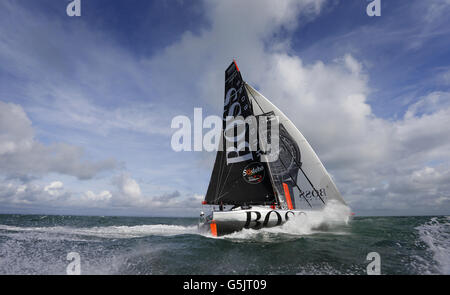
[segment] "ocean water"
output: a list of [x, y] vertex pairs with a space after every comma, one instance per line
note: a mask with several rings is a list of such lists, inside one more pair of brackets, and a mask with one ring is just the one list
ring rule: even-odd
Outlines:
[[279, 228], [256, 230], [249, 229], [223, 237], [215, 237], [197, 232], [197, 218], [96, 217], [80, 216], [0, 215], [0, 274], [65, 274], [70, 261], [66, 259], [69, 252], [77, 252], [80, 257], [81, 274], [264, 274], [365, 275], [368, 263], [367, 253], [378, 252], [381, 258], [381, 274], [450, 274], [450, 216], [408, 217], [355, 217], [345, 222], [324, 222], [316, 220], [295, 220]]

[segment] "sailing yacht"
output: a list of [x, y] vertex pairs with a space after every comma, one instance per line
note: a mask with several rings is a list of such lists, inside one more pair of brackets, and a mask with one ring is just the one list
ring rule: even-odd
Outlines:
[[[223, 124], [219, 147], [205, 199], [201, 204], [214, 206], [212, 212], [206, 215], [201, 211], [199, 229], [209, 232], [214, 236], [226, 235], [246, 228], [257, 229], [280, 226], [290, 219], [300, 215], [307, 215], [312, 211], [316, 212], [324, 209], [325, 205], [332, 201], [346, 204], [332, 179], [306, 139], [290, 120], [274, 105], [254, 88], [244, 81], [235, 59], [225, 71], [225, 90]], [[242, 137], [238, 130], [239, 126], [245, 133]], [[258, 124], [249, 124], [254, 121]]]

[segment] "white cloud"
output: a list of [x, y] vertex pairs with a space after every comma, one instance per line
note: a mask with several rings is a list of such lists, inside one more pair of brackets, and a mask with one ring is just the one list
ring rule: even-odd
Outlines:
[[31, 122], [23, 110], [19, 105], [5, 103], [0, 100], [0, 156], [16, 152], [22, 150], [26, 150], [31, 148], [33, 144], [32, 138], [33, 136], [33, 131], [31, 126]]
[[40, 176], [53, 172], [75, 176], [80, 179], [88, 179], [105, 170], [109, 170], [115, 168], [116, 164], [115, 160], [109, 159], [101, 161], [91, 162], [84, 159], [82, 148], [63, 143], [54, 143], [46, 146], [34, 138], [34, 132], [31, 122], [20, 105], [0, 101], [0, 174], [10, 178], [22, 178]]
[[[304, 65], [300, 58], [282, 54], [267, 56], [266, 60], [272, 60], [272, 71], [263, 79], [254, 81], [261, 86], [261, 91], [274, 101], [294, 122], [305, 135], [334, 176], [341, 191], [350, 204], [363, 211], [383, 210], [389, 212], [404, 213], [413, 211], [418, 214], [435, 210], [442, 212], [450, 210], [450, 204], [445, 200], [450, 194], [449, 188], [438, 181], [439, 177], [417, 172], [429, 162], [441, 163], [440, 174], [447, 175], [450, 158], [450, 127], [450, 108], [448, 93], [434, 92], [423, 98], [409, 108], [404, 118], [394, 121], [377, 118], [373, 113], [367, 101], [370, 90], [367, 77], [362, 73], [363, 68], [354, 58], [348, 55], [332, 64], [325, 64], [318, 62], [312, 65]], [[417, 185], [418, 178], [428, 185], [424, 186]]]
[[131, 178], [129, 174], [122, 174], [113, 178], [112, 182], [116, 188], [112, 193], [112, 206], [145, 210], [156, 213], [169, 211], [178, 212], [183, 209], [189, 214], [193, 208], [198, 209], [202, 196], [195, 194], [191, 196], [182, 195], [178, 190], [157, 195], [149, 193], [147, 194], [143, 194], [140, 186], [135, 179]]
[[200, 204], [204, 196], [199, 194], [187, 195], [189, 194], [182, 194], [178, 191], [169, 192], [158, 195], [150, 195], [142, 194], [140, 186], [135, 179], [131, 178], [128, 174], [121, 174], [111, 179], [114, 186], [111, 190], [103, 190], [97, 193], [91, 189], [84, 192], [77, 192], [65, 188], [62, 181], [53, 181], [48, 184], [38, 184], [34, 180], [24, 184], [13, 180], [0, 182], [0, 212], [14, 212], [18, 209], [27, 211], [34, 210], [41, 213], [59, 211], [74, 213], [81, 210], [81, 212], [96, 210], [95, 212], [105, 214], [136, 215], [134, 214], [149, 215], [168, 215], [172, 216], [179, 215], [197, 215], [200, 209]]
[[101, 192], [97, 194], [89, 190], [88, 190], [81, 196], [82, 202], [86, 203], [91, 205], [91, 202], [108, 202], [112, 197], [112, 193], [107, 190], [101, 191]]
[[442, 111], [446, 111], [450, 106], [450, 93], [448, 92], [435, 91], [430, 93], [424, 97], [420, 98], [417, 102], [409, 106], [407, 111], [405, 114], [405, 119], [410, 119], [416, 117], [421, 117], [424, 115], [430, 115], [437, 112]]
[[60, 181], [55, 181], [53, 182], [52, 182], [48, 185], [44, 187], [44, 191], [48, 193], [49, 195], [56, 196], [60, 194], [62, 189], [63, 189], [63, 183]]
[[0, 183], [0, 202], [2, 207], [15, 206], [25, 207], [38, 205], [55, 206], [62, 200], [66, 199], [68, 195], [64, 192], [62, 182], [58, 181], [53, 182], [49, 185], [43, 186], [37, 184], [31, 183], [22, 184], [15, 181], [4, 181]]
[[141, 189], [138, 183], [127, 174], [121, 174], [113, 179], [113, 183], [117, 188], [117, 192], [113, 199], [121, 204], [133, 205], [131, 204], [137, 205], [141, 205], [145, 203], [145, 199], [142, 195]]

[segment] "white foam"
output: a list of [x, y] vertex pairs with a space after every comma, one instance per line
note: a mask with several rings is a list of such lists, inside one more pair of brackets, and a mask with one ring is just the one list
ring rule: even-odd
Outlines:
[[[351, 215], [350, 208], [343, 204], [336, 201], [330, 201], [321, 211], [310, 211], [306, 214], [297, 216], [291, 219], [279, 229], [287, 233], [299, 235], [308, 235], [324, 231], [330, 232], [334, 232], [333, 229], [343, 225], [347, 225], [349, 223]], [[338, 234], [342, 234], [342, 232], [335, 232]]]
[[437, 264], [438, 271], [442, 274], [450, 275], [450, 217], [443, 217], [441, 218], [433, 217], [430, 221], [420, 226], [416, 227], [419, 233], [420, 240], [424, 242], [432, 253], [433, 254], [433, 258]]
[[99, 227], [83, 228], [61, 227], [20, 227], [4, 225], [0, 225], [0, 230], [3, 230], [19, 232], [26, 232], [71, 235], [76, 235], [97, 237], [104, 238], [132, 238], [149, 236], [154, 235], [169, 236], [185, 234], [197, 234], [197, 226], [183, 226], [175, 225], [157, 224], [155, 225], [122, 226], [113, 226]]
[[351, 216], [351, 211], [349, 207], [337, 201], [331, 201], [321, 210], [313, 211], [309, 211], [304, 215], [302, 214], [295, 217], [291, 217], [288, 222], [278, 227], [266, 228], [258, 230], [248, 229], [244, 229], [226, 236], [224, 238], [241, 239], [253, 239], [256, 235], [260, 238], [270, 240], [273, 234], [285, 234], [293, 236], [302, 236], [325, 232], [335, 234], [348, 234], [347, 232], [337, 229], [349, 223]]

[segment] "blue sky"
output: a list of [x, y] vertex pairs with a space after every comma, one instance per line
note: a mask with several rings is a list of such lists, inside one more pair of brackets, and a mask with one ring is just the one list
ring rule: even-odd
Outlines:
[[67, 17], [66, 10], [67, 1], [36, 1], [2, 1], [0, 7], [0, 213], [134, 215], [177, 215], [196, 216], [207, 188], [215, 154], [206, 152], [175, 152], [170, 148], [172, 118], [178, 115], [193, 116], [194, 107], [203, 107], [203, 116], [221, 114], [224, 70], [235, 57], [245, 79], [283, 110], [310, 142], [335, 180], [344, 198], [358, 215], [450, 214], [450, 129], [450, 37], [449, 24], [450, 2], [446, 0], [418, 1], [382, 1], [381, 17], [368, 17], [365, 11], [369, 1], [361, 0], [341, 1], [334, 0], [262, 1], [81, 1], [82, 13], [81, 17]]

